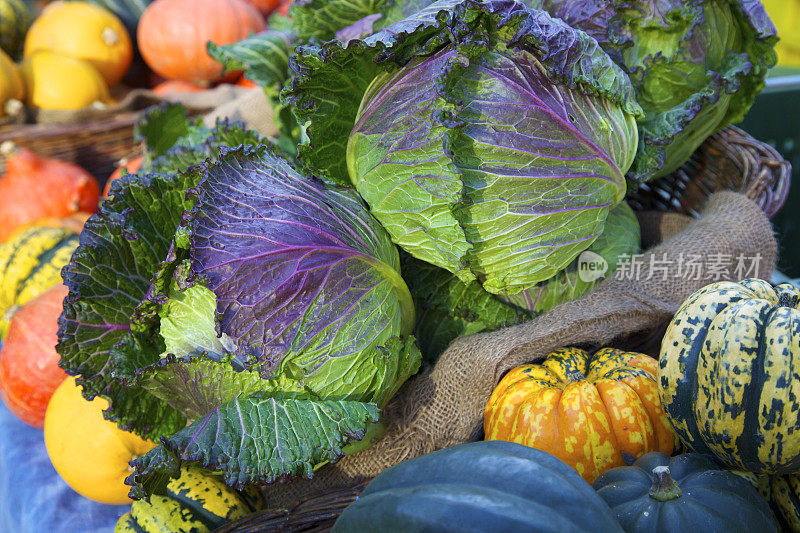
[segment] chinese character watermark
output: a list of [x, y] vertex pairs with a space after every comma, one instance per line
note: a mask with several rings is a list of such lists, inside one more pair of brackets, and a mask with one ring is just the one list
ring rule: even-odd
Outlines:
[[619, 257], [613, 276], [617, 279], [634, 281], [643, 280], [660, 280], [677, 279], [713, 282], [730, 279], [739, 280], [751, 277], [758, 277], [763, 256], [759, 253], [751, 256], [745, 255], [733, 256], [729, 254], [714, 253], [706, 255], [680, 253], [677, 257], [669, 258], [666, 253], [662, 254], [624, 254]]

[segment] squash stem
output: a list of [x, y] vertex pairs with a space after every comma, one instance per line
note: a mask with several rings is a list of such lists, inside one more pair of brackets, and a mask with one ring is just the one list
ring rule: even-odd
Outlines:
[[798, 304], [798, 297], [790, 292], [786, 291], [787, 292], [782, 292], [779, 296], [778, 307], [782, 307], [797, 308]]
[[649, 492], [651, 497], [659, 501], [664, 502], [679, 498], [681, 495], [681, 491], [676, 481], [671, 476], [670, 471], [668, 466], [657, 466], [652, 471], [654, 480]]
[[568, 379], [572, 382], [578, 382], [583, 381], [587, 378], [585, 376], [582, 372], [578, 371], [576, 371], [568, 374]]

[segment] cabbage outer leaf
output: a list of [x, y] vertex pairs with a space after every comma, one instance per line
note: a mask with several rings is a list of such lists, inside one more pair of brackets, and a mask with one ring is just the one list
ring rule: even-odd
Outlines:
[[434, 362], [455, 338], [515, 325], [534, 316], [527, 311], [505, 303], [482, 288], [478, 282], [463, 283], [450, 272], [414, 258], [407, 254], [401, 254], [403, 276], [407, 283], [415, 303], [416, 321], [414, 333], [426, 361]]
[[333, 39], [337, 32], [343, 28], [353, 25], [367, 16], [380, 13], [386, 4], [393, 3], [388, 0], [304, 0], [293, 3], [288, 14], [293, 20], [295, 30], [299, 38], [305, 42], [315, 38], [323, 41]]
[[292, 155], [296, 155], [296, 145], [302, 137], [301, 128], [294, 117], [290, 108], [282, 105], [279, 101], [279, 92], [290, 77], [289, 64], [289, 56], [299, 40], [293, 27], [282, 30], [269, 29], [238, 42], [225, 45], [218, 45], [208, 42], [208, 54], [218, 61], [228, 70], [243, 70], [246, 77], [264, 90], [273, 112], [273, 120], [280, 134], [276, 142], [283, 152]]
[[[540, 283], [533, 287], [515, 295], [499, 295], [498, 298], [515, 306], [539, 314], [565, 302], [573, 300], [590, 291], [600, 280], [590, 281], [582, 279], [579, 273], [579, 257], [550, 279]], [[607, 262], [608, 269], [604, 277], [609, 277], [616, 269], [623, 257], [640, 253], [641, 233], [638, 221], [632, 209], [624, 202], [614, 208], [609, 214], [602, 235], [586, 250], [599, 256]]]
[[227, 484], [241, 489], [249, 483], [262, 484], [300, 476], [310, 478], [316, 465], [337, 460], [344, 455], [343, 449], [346, 444], [364, 438], [368, 424], [378, 421], [378, 408], [373, 404], [348, 401], [324, 401], [250, 397], [225, 403], [170, 437], [162, 439], [162, 444], [131, 463], [136, 468], [126, 481], [132, 488], [130, 496], [139, 499], [153, 493], [162, 493], [170, 477], [177, 477], [182, 461], [198, 463], [208, 470], [219, 471]]
[[[69, 375], [76, 375], [87, 400], [99, 395], [109, 400], [110, 407], [104, 414], [123, 428], [149, 438], [172, 433], [186, 425], [186, 417], [142, 388], [128, 388], [124, 379], [117, 371], [117, 353], [128, 352], [141, 361], [139, 367], [154, 363], [165, 347], [155, 336], [135, 338], [130, 329], [137, 329], [133, 318], [151, 286], [152, 279], [169, 250], [183, 211], [193, 206], [193, 200], [185, 198], [185, 190], [197, 184], [195, 175], [183, 173], [152, 173], [145, 175], [129, 174], [116, 181], [111, 190], [111, 198], [104, 200], [98, 213], [88, 220], [81, 234], [79, 247], [63, 271], [64, 280], [69, 289], [59, 321], [57, 350], [61, 357], [59, 364]], [[141, 140], [145, 141], [150, 162], [162, 161], [160, 168], [169, 168], [166, 158], [174, 147], [167, 146], [155, 132], [162, 130], [172, 143], [187, 142], [204, 126], [187, 118], [181, 105], [164, 105], [149, 111], [136, 129]], [[234, 123], [220, 123], [212, 134], [213, 140], [196, 149], [193, 160], [213, 156], [217, 145], [257, 135]]]

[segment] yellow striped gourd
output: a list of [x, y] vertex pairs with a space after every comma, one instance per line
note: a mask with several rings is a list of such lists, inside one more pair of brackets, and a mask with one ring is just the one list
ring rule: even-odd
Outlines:
[[183, 467], [179, 477], [168, 482], [166, 496], [152, 495], [149, 503], [143, 500], [133, 502], [130, 512], [122, 516], [117, 523], [114, 533], [203, 533], [211, 531], [232, 520], [240, 518], [252, 513], [260, 506], [260, 496], [254, 491], [243, 493], [226, 486], [218, 477], [196, 468]]
[[721, 282], [710, 285], [696, 292], [685, 301], [674, 317], [662, 342], [658, 373], [659, 395], [666, 414], [681, 439], [689, 449], [716, 457], [724, 465], [757, 473], [785, 474], [800, 471], [800, 313], [797, 309], [800, 291], [787, 283], [773, 287], [763, 280], [748, 279], [739, 283]]
[[11, 318], [16, 309], [53, 286], [62, 282], [61, 269], [67, 264], [78, 244], [78, 234], [71, 229], [64, 227], [31, 226], [18, 233], [0, 246], [0, 338], [5, 338]]
[[761, 494], [767, 501], [772, 509], [780, 530], [784, 532], [800, 533], [800, 476], [796, 475], [758, 475], [742, 470], [735, 470], [731, 472], [749, 481]]

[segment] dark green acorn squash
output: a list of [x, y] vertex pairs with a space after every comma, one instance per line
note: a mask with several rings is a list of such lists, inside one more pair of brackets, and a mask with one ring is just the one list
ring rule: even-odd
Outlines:
[[618, 521], [626, 532], [666, 533], [696, 531], [704, 533], [777, 532], [775, 520], [768, 504], [749, 481], [731, 472], [719, 470], [717, 465], [705, 456], [698, 454], [685, 454], [673, 457], [654, 451], [643, 456], [629, 466], [616, 468], [599, 475], [593, 486], [614, 512]]
[[334, 525], [333, 533], [364, 532], [400, 532], [407, 533], [427, 531], [446, 532], [579, 532], [590, 531], [617, 532], [621, 530], [609, 508], [574, 470], [551, 454], [515, 443], [500, 441], [481, 441], [448, 448], [403, 462], [384, 471], [369, 483], [357, 500], [346, 509]]

